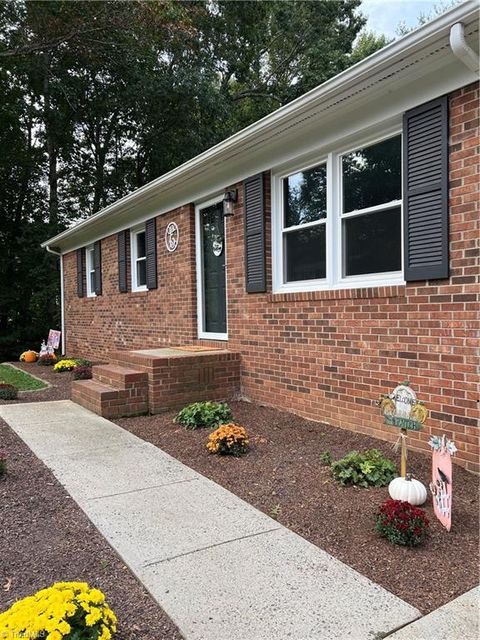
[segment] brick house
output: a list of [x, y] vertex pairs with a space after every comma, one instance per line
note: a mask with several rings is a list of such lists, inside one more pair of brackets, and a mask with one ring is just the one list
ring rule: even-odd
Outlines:
[[[398, 431], [383, 425], [374, 401], [384, 392], [407, 378], [431, 411], [424, 430], [409, 437], [411, 447], [426, 450], [429, 435], [446, 433], [458, 446], [457, 462], [474, 472], [479, 470], [478, 376], [479, 354], [479, 109], [478, 62], [478, 4], [466, 2], [390, 45], [303, 96], [43, 244], [48, 250], [61, 255], [64, 350], [107, 362], [75, 392], [77, 400], [109, 416], [125, 412], [127, 398], [133, 411], [157, 411], [191, 397], [239, 395], [316, 420], [389, 440], [395, 439]], [[157, 351], [181, 345], [211, 347], [212, 351], [198, 352]]]

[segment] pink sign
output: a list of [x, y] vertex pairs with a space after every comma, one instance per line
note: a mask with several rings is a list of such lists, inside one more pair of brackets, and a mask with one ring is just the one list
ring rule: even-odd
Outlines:
[[61, 331], [51, 330], [49, 330], [48, 340], [47, 341], [47, 345], [53, 348], [54, 349], [58, 349], [60, 344]]
[[441, 437], [433, 436], [429, 443], [433, 450], [432, 455], [432, 481], [430, 484], [430, 488], [433, 498], [433, 505], [435, 514], [438, 519], [449, 532], [451, 528], [452, 504], [452, 456], [457, 450], [453, 442], [449, 441], [445, 436]]

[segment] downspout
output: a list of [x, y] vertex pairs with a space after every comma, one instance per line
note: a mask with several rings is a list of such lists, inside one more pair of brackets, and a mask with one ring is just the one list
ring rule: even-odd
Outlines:
[[60, 259], [60, 268], [61, 290], [61, 350], [61, 354], [64, 355], [65, 353], [65, 325], [64, 302], [64, 284], [63, 261], [63, 254], [60, 252], [54, 250], [47, 245], [45, 246], [46, 250], [51, 254], [58, 256]]
[[453, 25], [450, 30], [450, 46], [453, 53], [468, 68], [473, 72], [478, 73], [480, 64], [479, 63], [479, 57], [471, 47], [467, 43], [465, 39], [464, 27], [463, 23], [460, 22]]

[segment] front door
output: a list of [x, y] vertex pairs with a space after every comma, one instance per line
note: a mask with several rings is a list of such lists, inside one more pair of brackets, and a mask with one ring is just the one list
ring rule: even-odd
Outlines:
[[221, 201], [199, 209], [201, 253], [202, 286], [203, 320], [202, 333], [215, 334], [219, 337], [226, 337], [227, 329], [226, 296], [226, 264], [225, 227], [223, 213], [223, 203]]

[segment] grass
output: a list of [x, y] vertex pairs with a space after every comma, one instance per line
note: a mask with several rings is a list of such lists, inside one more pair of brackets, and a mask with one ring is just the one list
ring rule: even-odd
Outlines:
[[0, 364], [0, 382], [8, 383], [14, 385], [19, 391], [43, 389], [49, 385], [40, 380], [33, 377], [25, 372], [8, 365]]

